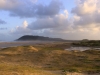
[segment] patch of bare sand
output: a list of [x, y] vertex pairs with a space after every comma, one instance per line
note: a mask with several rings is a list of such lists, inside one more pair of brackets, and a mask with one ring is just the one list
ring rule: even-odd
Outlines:
[[31, 52], [34, 51], [38, 51], [38, 49], [32, 46], [29, 46], [29, 48]]

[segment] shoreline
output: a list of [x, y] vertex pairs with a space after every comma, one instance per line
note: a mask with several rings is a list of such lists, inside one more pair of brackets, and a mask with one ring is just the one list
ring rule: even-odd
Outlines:
[[0, 48], [15, 47], [20, 46], [22, 46], [33, 45], [37, 44], [41, 44], [54, 43], [58, 41], [13, 41], [11, 42], [0, 42]]

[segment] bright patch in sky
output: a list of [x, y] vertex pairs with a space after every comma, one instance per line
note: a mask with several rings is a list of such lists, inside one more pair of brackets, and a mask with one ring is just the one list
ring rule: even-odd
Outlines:
[[61, 38], [69, 40], [88, 39], [100, 39], [100, 34], [99, 36], [100, 30], [100, 0], [0, 0], [0, 40], [14, 40], [19, 37], [25, 35], [37, 35], [50, 37]]

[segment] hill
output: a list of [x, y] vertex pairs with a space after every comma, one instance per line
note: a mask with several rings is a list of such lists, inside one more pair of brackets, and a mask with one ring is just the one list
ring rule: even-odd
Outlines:
[[52, 38], [41, 36], [37, 36], [29, 35], [25, 35], [21, 37], [16, 40], [17, 41], [27, 41], [34, 40], [47, 41], [65, 41], [65, 40], [58, 38]]

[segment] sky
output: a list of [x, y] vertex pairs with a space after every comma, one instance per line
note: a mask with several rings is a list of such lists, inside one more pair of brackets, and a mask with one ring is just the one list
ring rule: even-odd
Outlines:
[[24, 35], [34, 35], [50, 37], [55, 38], [60, 38], [68, 40], [80, 40], [85, 39], [96, 40], [100, 40], [100, 4], [100, 0], [0, 0], [0, 41], [11, 41], [16, 39]]

